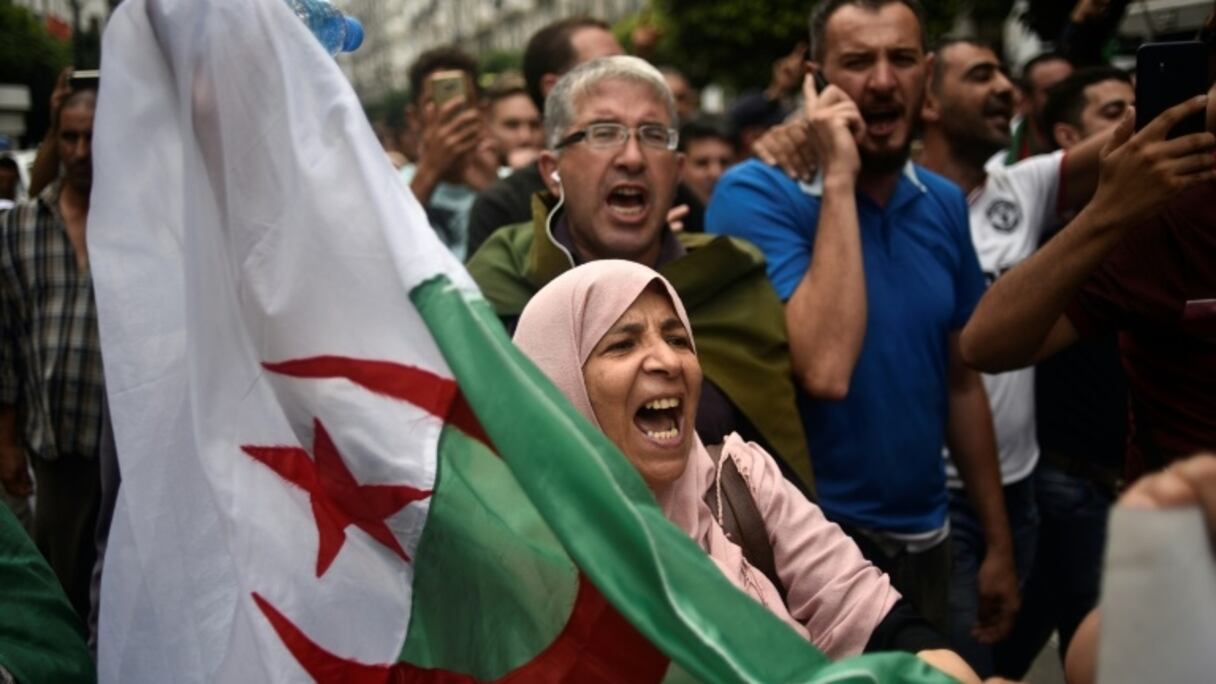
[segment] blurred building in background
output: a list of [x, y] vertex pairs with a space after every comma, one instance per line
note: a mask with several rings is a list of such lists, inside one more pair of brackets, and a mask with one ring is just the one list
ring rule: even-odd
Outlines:
[[647, 4], [646, 0], [335, 0], [335, 4], [361, 21], [365, 28], [365, 42], [357, 52], [339, 57], [339, 61], [360, 97], [366, 102], [377, 100], [391, 92], [407, 89], [407, 70], [416, 57], [427, 49], [441, 45], [454, 44], [476, 56], [496, 51], [521, 51], [529, 38], [536, 30], [557, 19], [579, 15], [589, 15], [612, 22], [641, 9]]

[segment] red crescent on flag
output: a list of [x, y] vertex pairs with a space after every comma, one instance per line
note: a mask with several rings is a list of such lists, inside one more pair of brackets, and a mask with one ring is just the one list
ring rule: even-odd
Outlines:
[[[568, 622], [554, 640], [537, 657], [494, 681], [506, 683], [533, 682], [659, 682], [666, 673], [670, 661], [615, 610], [589, 580], [580, 573], [577, 595]], [[287, 648], [305, 671], [319, 683], [380, 684], [392, 683], [447, 684], [471, 684], [481, 681], [469, 675], [442, 669], [423, 668], [406, 662], [387, 664], [367, 664], [343, 658], [327, 651], [311, 639], [263, 597], [254, 591], [252, 598]]]
[[453, 425], [471, 437], [480, 441], [493, 450], [493, 446], [454, 380], [442, 377], [424, 369], [393, 362], [326, 355], [271, 363], [263, 363], [263, 367], [272, 372], [296, 378], [322, 379], [343, 378], [380, 395], [410, 403]]

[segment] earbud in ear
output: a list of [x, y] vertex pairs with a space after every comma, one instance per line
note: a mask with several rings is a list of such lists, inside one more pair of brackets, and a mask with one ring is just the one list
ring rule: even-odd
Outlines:
[[561, 180], [559, 172], [555, 170], [555, 171], [551, 172], [550, 177], [555, 183], [561, 183]]

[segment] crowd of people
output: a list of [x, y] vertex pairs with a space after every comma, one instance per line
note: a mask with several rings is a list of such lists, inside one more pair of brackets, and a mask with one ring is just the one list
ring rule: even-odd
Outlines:
[[[516, 343], [639, 470], [666, 516], [700, 545], [729, 579], [833, 658], [877, 650], [908, 650], [963, 681], [1023, 677], [1054, 632], [1071, 681], [1092, 680], [1103, 551], [1111, 508], [1124, 491], [1130, 505], [1205, 504], [1216, 518], [1216, 464], [1195, 454], [1216, 448], [1216, 8], [1202, 32], [1210, 88], [1146, 121], [1136, 121], [1133, 75], [1101, 62], [1088, 31], [1106, 18], [1083, 0], [1064, 31], [1071, 48], [1029, 59], [1015, 80], [992, 45], [968, 36], [929, 41], [918, 0], [821, 0], [809, 14], [809, 41], [775, 63], [769, 86], [741, 98], [721, 117], [699, 113], [696, 91], [678, 70], [626, 54], [605, 22], [583, 16], [541, 28], [526, 44], [521, 75], [507, 74], [483, 89], [476, 60], [455, 46], [429, 50], [410, 69], [409, 136], [381, 136], [387, 154], [437, 235], [468, 270]], [[90, 149], [96, 93], [59, 82], [52, 104], [53, 124], [35, 165], [29, 199], [0, 209], [0, 479], [0, 531], [26, 528], [82, 624], [96, 619], [99, 558], [116, 484], [85, 235], [93, 170]], [[0, 681], [38, 669], [15, 670], [0, 646]], [[1174, 135], [1178, 123], [1202, 118], [1201, 132]]]

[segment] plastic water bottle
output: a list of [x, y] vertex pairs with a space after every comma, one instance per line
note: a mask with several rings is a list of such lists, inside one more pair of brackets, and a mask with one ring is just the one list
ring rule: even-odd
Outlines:
[[351, 52], [358, 48], [363, 41], [364, 31], [360, 22], [353, 17], [345, 15], [338, 9], [325, 0], [285, 0], [288, 6], [306, 25], [331, 55], [335, 55], [339, 52]]

